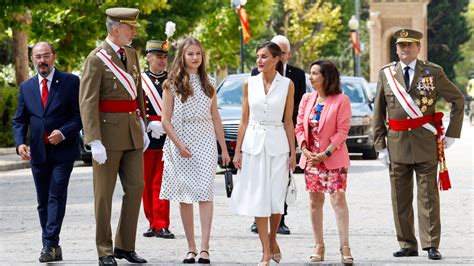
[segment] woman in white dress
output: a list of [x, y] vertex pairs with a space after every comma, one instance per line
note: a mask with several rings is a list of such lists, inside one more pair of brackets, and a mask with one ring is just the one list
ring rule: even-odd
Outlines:
[[[257, 57], [256, 62], [260, 74], [249, 78], [244, 82], [243, 87], [242, 116], [239, 127], [235, 155], [233, 159], [234, 164], [239, 171], [235, 179], [235, 184], [230, 203], [230, 210], [238, 214], [255, 217], [263, 253], [260, 265], [268, 265], [271, 259], [279, 263], [281, 259], [281, 251], [275, 238], [281, 217], [284, 212], [284, 204], [288, 182], [289, 170], [293, 171], [296, 165], [294, 125], [292, 121], [294, 90], [293, 82], [289, 79], [282, 76], [283, 67], [280, 57], [282, 52], [277, 44], [270, 42], [264, 42], [256, 48]], [[270, 222], [270, 231], [267, 227]]]
[[180, 202], [180, 213], [188, 245], [188, 253], [182, 263], [195, 263], [197, 254], [194, 231], [193, 202], [199, 202], [202, 239], [198, 263], [210, 264], [209, 253], [209, 243], [213, 213], [214, 177], [217, 164], [217, 149], [216, 138], [221, 147], [223, 164], [226, 165], [230, 160], [226, 147], [222, 125], [217, 106], [215, 83], [206, 73], [204, 53], [202, 46], [196, 38], [188, 37], [180, 44], [177, 54], [171, 66], [168, 78], [163, 85], [163, 103], [162, 124], [167, 136], [163, 149], [164, 171], [160, 198]]

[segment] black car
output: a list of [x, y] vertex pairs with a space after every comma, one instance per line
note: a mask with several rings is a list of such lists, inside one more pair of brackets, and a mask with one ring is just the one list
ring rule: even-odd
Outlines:
[[[351, 126], [348, 138], [346, 142], [350, 153], [362, 153], [363, 159], [375, 159], [377, 155], [374, 147], [372, 126], [373, 116], [373, 104], [368, 91], [370, 90], [366, 80], [361, 77], [341, 77], [341, 81], [344, 93], [350, 97], [352, 111]], [[241, 115], [242, 95], [242, 87], [243, 81], [251, 75], [247, 73], [245, 74], [235, 74], [229, 75], [222, 81], [218, 87], [217, 96], [217, 102], [223, 125], [225, 138], [229, 154], [232, 158], [235, 151], [238, 127], [240, 122]], [[308, 79], [306, 91], [310, 92], [313, 90]], [[219, 149], [219, 165], [222, 166]], [[301, 153], [297, 148], [297, 158]]]
[[91, 149], [89, 145], [84, 144], [84, 133], [82, 129], [81, 128], [80, 135], [80, 144], [81, 160], [86, 164], [92, 164], [92, 158]]

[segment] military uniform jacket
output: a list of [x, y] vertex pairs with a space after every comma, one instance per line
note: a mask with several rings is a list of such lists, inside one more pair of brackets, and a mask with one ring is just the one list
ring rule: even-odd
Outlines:
[[463, 118], [463, 109], [464, 99], [462, 94], [459, 90], [447, 77], [441, 67], [430, 62], [417, 60], [414, 72], [414, 76], [410, 88], [406, 88], [403, 76], [403, 72], [400, 62], [394, 62], [385, 66], [380, 70], [375, 99], [374, 122], [374, 137], [376, 150], [381, 150], [388, 147], [391, 162], [410, 164], [424, 162], [437, 159], [437, 144], [436, 135], [432, 132], [422, 127], [420, 127], [405, 131], [396, 131], [388, 129], [387, 124], [388, 119], [403, 120], [408, 118], [408, 115], [389, 87], [388, 82], [383, 71], [384, 67], [391, 67], [394, 73], [394, 77], [409, 94], [418, 106], [424, 115], [432, 115], [436, 112], [435, 107], [437, 99], [441, 97], [451, 104], [450, 120], [449, 125], [446, 131], [446, 136], [459, 138], [461, 130]]
[[[143, 134], [138, 117], [136, 112], [114, 113], [99, 112], [99, 100], [131, 100], [132, 98], [121, 83], [114, 74], [95, 53], [101, 48], [97, 48], [90, 53], [85, 62], [84, 69], [80, 85], [80, 93], [79, 98], [81, 115], [85, 137], [84, 142], [89, 143], [94, 140], [100, 140], [107, 150], [128, 150], [142, 148], [144, 144], [143, 141]], [[139, 61], [135, 49], [128, 46], [124, 47], [127, 60], [127, 66], [125, 67], [117, 54], [108, 43], [104, 41], [102, 48], [106, 50], [107, 54], [111, 56], [112, 61], [123, 70], [127, 72], [132, 76], [137, 88], [137, 99], [139, 108], [144, 115], [144, 101], [140, 76]]]
[[[162, 86], [163, 82], [167, 79], [167, 72], [165, 72], [161, 74], [157, 77], [155, 75], [151, 74], [149, 70], [145, 71], [145, 72], [154, 84], [161, 98], [163, 91]], [[147, 149], [148, 150], [153, 150], [162, 149], [166, 138], [166, 135], [162, 135], [159, 139], [153, 138], [151, 135], [151, 130], [148, 134], [150, 141], [150, 143]], [[147, 116], [152, 115], [156, 116], [157, 114], [153, 106], [149, 100], [145, 92], [146, 114], [146, 118]], [[151, 120], [147, 119], [147, 124], [152, 121]]]

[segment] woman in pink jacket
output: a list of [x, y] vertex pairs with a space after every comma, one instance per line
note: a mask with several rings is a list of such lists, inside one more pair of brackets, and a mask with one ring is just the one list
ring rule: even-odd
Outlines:
[[347, 264], [352, 264], [353, 260], [350, 250], [348, 233], [349, 215], [345, 195], [348, 167], [350, 163], [347, 146], [345, 142], [350, 127], [351, 111], [350, 100], [346, 95], [342, 94], [339, 73], [334, 63], [322, 60], [311, 63], [310, 80], [314, 91], [304, 95], [300, 103], [295, 132], [298, 143], [303, 153], [299, 163], [304, 172], [306, 188], [310, 196], [310, 210], [315, 246], [314, 251], [310, 258], [311, 262], [323, 261], [325, 249], [323, 238], [323, 207], [326, 193], [330, 193], [330, 200], [335, 212], [340, 241], [340, 248], [342, 263]]

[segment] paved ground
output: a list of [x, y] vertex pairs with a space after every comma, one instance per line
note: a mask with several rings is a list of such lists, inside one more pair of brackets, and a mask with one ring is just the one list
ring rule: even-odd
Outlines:
[[[378, 161], [364, 161], [357, 157], [353, 157], [349, 175], [347, 196], [350, 210], [350, 240], [355, 262], [361, 265], [392, 265], [396, 264], [425, 265], [474, 264], [473, 254], [474, 228], [473, 142], [474, 128], [465, 123], [463, 131], [463, 138], [455, 143], [447, 152], [448, 164], [453, 186], [453, 190], [441, 192], [442, 222], [442, 236], [440, 249], [445, 259], [440, 261], [429, 261], [426, 257], [426, 252], [420, 252], [420, 257], [404, 258], [393, 258], [390, 253], [398, 249], [393, 224], [390, 200], [388, 172]], [[36, 264], [41, 248], [41, 233], [36, 209], [35, 192], [29, 168], [20, 170], [0, 172], [0, 265]], [[93, 206], [91, 167], [79, 164], [75, 168], [70, 181], [67, 210], [60, 239], [64, 254], [63, 265], [98, 265], [94, 241], [95, 228]], [[215, 211], [210, 252], [213, 265], [254, 265], [260, 260], [260, 247], [257, 235], [250, 233], [249, 228], [252, 219], [231, 214], [228, 210], [222, 174], [216, 174], [215, 185]], [[287, 222], [292, 231], [291, 235], [278, 237], [283, 256], [282, 265], [307, 265], [313, 247], [310, 220], [308, 214], [308, 197], [304, 189], [303, 175], [299, 174], [296, 179], [299, 190], [298, 198], [295, 206], [290, 206]], [[186, 242], [178, 211], [177, 204], [172, 204], [171, 219], [171, 231], [177, 235], [177, 239], [169, 240], [144, 238], [140, 234], [147, 229], [147, 223], [142, 211], [139, 222], [137, 241], [137, 252], [149, 260], [149, 265], [174, 265], [180, 263], [186, 252]], [[327, 200], [325, 211], [324, 226], [326, 250], [326, 262], [320, 264], [329, 265], [339, 263], [338, 238], [333, 212]], [[117, 183], [114, 201], [112, 222], [114, 230], [117, 223], [122, 193], [121, 185]], [[195, 215], [197, 235], [200, 235], [198, 215]]]

